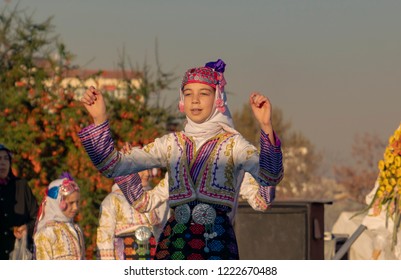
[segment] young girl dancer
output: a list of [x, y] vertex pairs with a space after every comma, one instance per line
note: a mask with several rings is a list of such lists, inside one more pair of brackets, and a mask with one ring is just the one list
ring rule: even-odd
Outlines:
[[280, 141], [273, 131], [271, 118], [272, 110], [269, 99], [257, 92], [251, 93], [249, 100], [253, 113], [261, 128], [261, 146], [260, 153], [234, 129], [232, 119], [226, 103], [226, 95], [224, 89], [226, 82], [224, 78], [225, 63], [220, 59], [204, 66], [190, 69], [185, 73], [181, 84], [179, 110], [187, 115], [184, 131], [171, 133], [157, 139], [141, 149], [133, 148], [128, 155], [115, 150], [108, 123], [105, 103], [101, 92], [91, 86], [84, 94], [82, 101], [95, 123], [82, 130], [79, 135], [88, 154], [96, 167], [103, 175], [114, 178], [130, 203], [140, 211], [148, 211], [161, 204], [157, 193], [146, 192], [142, 190], [137, 172], [154, 167], [166, 167], [169, 175], [168, 187], [169, 205], [173, 210], [170, 218], [166, 223], [157, 248], [156, 259], [239, 259], [237, 242], [231, 220], [234, 218], [230, 212], [235, 209], [245, 171], [251, 175], [246, 181], [256, 180], [258, 187], [251, 190], [254, 203], [263, 210], [274, 199], [275, 187], [282, 179], [283, 173], [281, 145]]
[[77, 223], [74, 222], [74, 217], [79, 213], [80, 190], [77, 184], [68, 173], [63, 173], [60, 179], [52, 181], [49, 185], [39, 211], [36, 229], [34, 236], [34, 241], [36, 253], [36, 259], [41, 260], [76, 260], [85, 259], [85, 249], [84, 238], [82, 230]]

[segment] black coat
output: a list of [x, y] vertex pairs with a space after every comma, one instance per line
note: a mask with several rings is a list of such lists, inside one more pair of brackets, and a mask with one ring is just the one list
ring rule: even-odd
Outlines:
[[14, 249], [15, 237], [13, 233], [13, 227], [27, 224], [28, 230], [28, 246], [31, 251], [33, 242], [32, 238], [38, 207], [36, 199], [27, 183], [27, 181], [23, 179], [11, 179], [7, 185], [0, 185], [0, 260], [4, 260], [9, 259], [9, 254]]

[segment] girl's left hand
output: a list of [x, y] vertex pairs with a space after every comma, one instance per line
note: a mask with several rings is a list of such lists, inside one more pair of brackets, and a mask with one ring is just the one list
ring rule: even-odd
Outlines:
[[24, 223], [24, 225], [18, 227], [14, 227], [13, 233], [14, 231], [14, 236], [18, 239], [20, 239], [25, 235], [27, 234], [27, 227]]
[[272, 128], [271, 116], [272, 114], [272, 107], [269, 99], [263, 95], [258, 92], [253, 92], [250, 96], [250, 104], [255, 117], [259, 123], [261, 128], [266, 131], [266, 129], [269, 130]]

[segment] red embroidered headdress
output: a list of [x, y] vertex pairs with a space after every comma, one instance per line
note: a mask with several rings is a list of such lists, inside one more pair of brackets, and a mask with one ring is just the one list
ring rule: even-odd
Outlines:
[[220, 58], [215, 62], [210, 62], [205, 64], [205, 66], [201, 67], [192, 68], [186, 71], [183, 78], [181, 85], [181, 90], [187, 83], [201, 83], [206, 84], [216, 89], [217, 85], [223, 90], [224, 86], [226, 83], [223, 75], [225, 68], [226, 64]]
[[200, 83], [208, 85], [212, 87], [216, 90], [216, 99], [215, 103], [216, 107], [220, 112], [224, 113], [226, 110], [225, 105], [226, 107], [224, 92], [224, 87], [226, 83], [224, 76], [225, 67], [226, 65], [223, 60], [219, 59], [214, 62], [209, 62], [204, 65], [206, 66], [200, 67], [192, 68], [186, 71], [182, 80], [181, 87], [181, 96], [179, 104], [179, 109], [182, 113], [184, 111], [184, 107], [182, 91], [185, 85], [191, 83]]

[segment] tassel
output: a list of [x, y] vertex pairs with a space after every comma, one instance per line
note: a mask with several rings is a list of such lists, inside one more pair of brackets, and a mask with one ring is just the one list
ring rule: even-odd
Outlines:
[[215, 103], [217, 110], [223, 113], [226, 111], [225, 105], [226, 105], [223, 98], [223, 91], [221, 91], [219, 84], [216, 88], [216, 92], [217, 98], [215, 102]]

